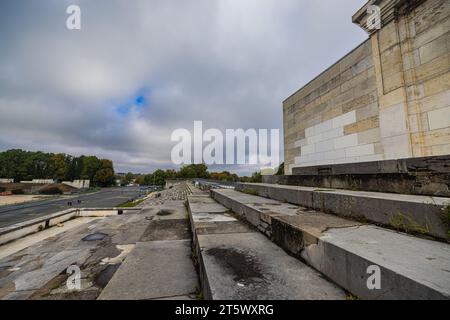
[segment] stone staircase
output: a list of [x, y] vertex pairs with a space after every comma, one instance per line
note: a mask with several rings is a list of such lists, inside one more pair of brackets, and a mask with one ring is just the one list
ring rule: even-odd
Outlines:
[[369, 222], [409, 233], [426, 235], [445, 240], [449, 239], [449, 230], [448, 217], [445, 217], [445, 213], [450, 207], [450, 198], [415, 195], [359, 191], [280, 185], [241, 183], [236, 185], [236, 190], [243, 192], [297, 205], [359, 221]]
[[[219, 189], [211, 190], [211, 197], [198, 195], [188, 197], [190, 216], [198, 262], [201, 272], [200, 280], [205, 297], [213, 299], [345, 299], [344, 292], [362, 299], [450, 299], [450, 245], [445, 242], [449, 227], [442, 218], [442, 212], [446, 210], [446, 198], [398, 195], [373, 192], [361, 192], [263, 184], [239, 184], [235, 190]], [[406, 230], [421, 237], [396, 231], [391, 228]], [[375, 279], [379, 273], [379, 287]]]
[[245, 223], [232, 216], [227, 208], [219, 204], [207, 195], [193, 195], [188, 198], [190, 216], [193, 235], [194, 256], [199, 270], [202, 292], [205, 299], [222, 300], [265, 300], [270, 299], [279, 300], [286, 299], [299, 300], [346, 299], [346, 292], [320, 275], [321, 274], [297, 259], [292, 257], [257, 231], [251, 228]]

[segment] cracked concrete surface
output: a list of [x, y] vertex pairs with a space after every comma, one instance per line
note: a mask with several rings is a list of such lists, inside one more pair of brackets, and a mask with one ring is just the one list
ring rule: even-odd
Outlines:
[[[178, 260], [178, 265], [185, 266], [184, 273], [190, 281], [187, 289], [179, 289], [174, 281], [165, 287], [160, 283], [145, 282], [147, 286], [141, 287], [140, 294], [136, 299], [153, 299], [194, 298], [198, 280], [190, 255], [190, 228], [186, 209], [183, 201], [190, 192], [189, 187], [183, 183], [161, 193], [160, 197], [147, 199], [141, 206], [142, 210], [109, 217], [79, 218], [70, 221], [61, 227], [56, 227], [15, 241], [0, 248], [0, 299], [86, 299], [90, 300], [97, 299], [116, 275], [127, 264], [128, 258], [139, 253], [136, 247], [151, 246], [155, 243], [166, 243], [168, 247], [173, 246], [174, 241], [185, 241], [183, 254], [175, 252], [171, 257]], [[148, 253], [147, 261], [142, 265], [143, 269], [121, 277], [122, 285], [130, 286], [129, 290], [133, 292], [132, 280], [142, 277], [137, 283], [145, 283], [141, 280], [146, 277], [144, 270], [152, 269], [152, 263], [159, 260]], [[67, 268], [72, 265], [77, 265], [81, 271], [81, 290], [68, 290], [66, 283], [68, 277]], [[158, 216], [157, 211], [162, 208], [170, 208], [174, 213], [167, 216]], [[106, 235], [93, 241], [83, 241], [84, 237], [99, 233]], [[122, 294], [118, 291], [111, 298], [120, 299]], [[160, 288], [160, 296], [155, 290], [155, 286]]]

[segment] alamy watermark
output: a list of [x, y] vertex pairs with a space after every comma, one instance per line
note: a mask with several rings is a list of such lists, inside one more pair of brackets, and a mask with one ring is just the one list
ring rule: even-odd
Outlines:
[[280, 136], [279, 129], [226, 129], [224, 135], [222, 131], [215, 129], [208, 129], [203, 132], [203, 125], [202, 121], [194, 121], [194, 129], [192, 134], [189, 130], [183, 128], [177, 129], [171, 134], [171, 141], [178, 142], [172, 149], [171, 154], [171, 159], [174, 164], [179, 165], [183, 164], [202, 163], [209, 165], [259, 165], [262, 171], [272, 169], [272, 171], [279, 166], [279, 142]]
[[69, 15], [66, 20], [66, 28], [69, 30], [81, 30], [81, 8], [77, 5], [71, 5], [67, 7], [66, 12]]
[[379, 6], [375, 5], [369, 5], [367, 9], [367, 14], [368, 12], [369, 16], [367, 20], [367, 29], [372, 30], [380, 30], [382, 25], [381, 24], [381, 9]]
[[371, 275], [367, 278], [366, 284], [368, 289], [371, 290], [381, 290], [381, 268], [377, 265], [370, 265], [367, 269], [367, 274]]
[[66, 273], [70, 275], [69, 276], [66, 282], [67, 289], [71, 291], [74, 290], [80, 290], [81, 288], [81, 272], [80, 268], [76, 265], [72, 265], [67, 268], [67, 269]]

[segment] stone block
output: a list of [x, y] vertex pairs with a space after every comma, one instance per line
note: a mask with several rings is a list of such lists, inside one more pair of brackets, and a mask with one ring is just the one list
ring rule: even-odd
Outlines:
[[314, 144], [311, 144], [307, 145], [301, 148], [301, 155], [307, 155], [315, 153], [315, 146]]
[[346, 125], [356, 122], [356, 113], [355, 111], [351, 111], [333, 119], [333, 128], [336, 128], [343, 127]]
[[450, 143], [450, 128], [446, 127], [448, 128], [446, 128], [430, 131], [415, 133], [411, 135], [412, 143], [415, 144], [422, 144], [426, 146], [440, 145], [444, 145]]
[[317, 125], [315, 125], [314, 130], [315, 135], [322, 133], [329, 130], [333, 129], [333, 124], [331, 120], [329, 120], [324, 122], [323, 122]]
[[440, 129], [450, 127], [450, 107], [445, 107], [447, 108], [443, 108], [431, 111], [428, 112], [428, 121], [430, 129], [431, 130]]
[[358, 137], [356, 133], [354, 134], [347, 135], [339, 138], [334, 139], [334, 147], [335, 149], [339, 149], [356, 146], [358, 145]]
[[443, 145], [436, 145], [432, 146], [432, 151], [433, 155], [446, 155], [450, 154], [450, 144], [447, 144]]
[[407, 158], [412, 156], [411, 151], [410, 145], [409, 134], [398, 135], [398, 136], [382, 138], [381, 141], [384, 149], [385, 159], [398, 159]]
[[346, 157], [356, 157], [368, 155], [371, 155], [375, 153], [374, 146], [373, 144], [367, 144], [365, 145], [361, 145], [353, 147], [350, 147], [345, 149], [345, 153]]
[[344, 133], [347, 135], [360, 132], [379, 127], [379, 116], [377, 115], [372, 117], [371, 117], [357, 122], [353, 124], [348, 125], [344, 127]]
[[357, 144], [366, 144], [380, 142], [381, 137], [380, 134], [380, 130], [379, 128], [375, 128], [373, 129], [368, 130], [361, 132], [360, 132], [357, 134], [358, 138]]
[[[384, 155], [382, 154], [377, 154], [373, 155], [363, 156], [359, 157], [358, 161], [363, 162], [365, 162], [380, 161], [384, 159]], [[377, 153], [376, 149], [375, 152]]]
[[380, 110], [383, 110], [385, 108], [402, 103], [404, 103], [406, 99], [406, 96], [403, 89], [401, 88], [379, 96], [379, 101]]
[[427, 96], [433, 95], [439, 93], [446, 91], [448, 91], [450, 87], [450, 72], [435, 77], [423, 83], [424, 89], [424, 95]]
[[314, 131], [314, 127], [308, 127], [310, 128], [306, 128], [305, 133], [305, 137], [307, 138], [311, 137], [315, 134]]
[[356, 109], [356, 121], [358, 122], [365, 119], [375, 116], [379, 115], [379, 109], [377, 101], [368, 105]]
[[405, 112], [405, 108], [404, 104], [398, 104], [384, 109], [380, 111], [380, 131], [381, 137], [390, 137], [399, 135], [403, 134], [407, 132], [407, 117]]
[[297, 141], [294, 143], [294, 147], [296, 148], [303, 147], [307, 145], [307, 139], [304, 139]]
[[447, 33], [450, 28], [450, 20], [447, 15], [447, 18], [431, 26], [428, 26], [428, 28], [423, 30], [423, 31], [416, 35], [412, 38], [414, 47], [417, 48], [421, 47], [427, 44]]
[[333, 139], [340, 137], [341, 137], [344, 135], [344, 131], [343, 127], [338, 127], [340, 128], [336, 128], [323, 133], [322, 136], [324, 140], [328, 140]]
[[401, 72], [396, 72], [396, 73], [389, 75], [384, 75], [383, 77], [383, 81], [384, 93], [388, 93], [399, 88], [402, 88], [404, 85], [404, 80], [403, 73]]
[[393, 21], [383, 27], [379, 32], [379, 44], [380, 52], [382, 52], [388, 49], [394, 45], [398, 43], [398, 40], [396, 28], [396, 23]]
[[448, 52], [447, 44], [446, 40], [447, 40], [446, 35], [444, 35], [426, 44], [419, 48], [420, 60], [422, 64], [424, 64], [433, 60], [443, 55], [446, 55]]
[[325, 160], [324, 162], [317, 164], [324, 164], [333, 163], [327, 160], [332, 160], [341, 158], [346, 157], [346, 153], [344, 149], [340, 149], [342, 150], [336, 150], [325, 152], [321, 155], [323, 155], [321, 160], [318, 161]]
[[321, 152], [330, 151], [334, 149], [335, 148], [335, 144], [334, 144], [333, 140], [327, 140], [315, 144], [315, 152]]

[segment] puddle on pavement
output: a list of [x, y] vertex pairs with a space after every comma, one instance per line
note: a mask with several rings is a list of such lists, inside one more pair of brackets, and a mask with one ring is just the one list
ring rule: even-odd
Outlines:
[[93, 233], [95, 234], [91, 234], [83, 238], [82, 241], [98, 241], [102, 240], [109, 235], [105, 234], [106, 233]]

